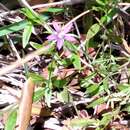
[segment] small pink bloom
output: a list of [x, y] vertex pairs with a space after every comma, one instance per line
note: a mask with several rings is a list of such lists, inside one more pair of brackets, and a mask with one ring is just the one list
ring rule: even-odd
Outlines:
[[60, 26], [57, 22], [53, 22], [53, 25], [54, 29], [52, 34], [51, 34], [47, 37], [48, 41], [52, 41], [56, 42], [56, 45], [59, 51], [63, 46], [64, 42], [64, 40], [66, 40], [71, 42], [75, 42], [76, 41], [75, 36], [74, 34], [70, 34], [69, 32], [70, 32], [73, 25], [71, 24], [70, 24], [66, 27], [65, 28]]

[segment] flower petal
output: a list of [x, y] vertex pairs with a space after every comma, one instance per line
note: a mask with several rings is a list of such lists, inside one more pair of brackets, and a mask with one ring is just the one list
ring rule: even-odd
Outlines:
[[73, 24], [71, 22], [69, 25], [65, 27], [63, 31], [65, 34], [71, 31], [71, 29], [73, 26]]
[[47, 40], [52, 41], [53, 40], [57, 40], [57, 36], [54, 34], [52, 34], [48, 36], [47, 39]]
[[73, 33], [72, 35], [70, 34], [65, 34], [64, 39], [71, 42], [76, 42], [77, 41], [75, 37], [74, 39]]
[[64, 40], [62, 39], [58, 39], [57, 42], [57, 47], [59, 51], [62, 47], [64, 43]]
[[56, 32], [60, 32], [61, 30], [61, 26], [56, 22], [52, 22], [53, 26], [56, 31]]

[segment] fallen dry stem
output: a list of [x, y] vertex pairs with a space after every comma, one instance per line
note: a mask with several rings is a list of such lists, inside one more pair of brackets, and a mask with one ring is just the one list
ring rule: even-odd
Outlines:
[[39, 49], [35, 51], [30, 54], [29, 54], [24, 58], [20, 60], [18, 60], [10, 65], [4, 68], [1, 68], [0, 71], [0, 76], [4, 75], [4, 74], [8, 73], [14, 69], [16, 69], [16, 68], [21, 66], [29, 61], [34, 58], [38, 55], [40, 55], [47, 52], [52, 46], [46, 46], [44, 47]]
[[26, 130], [29, 124], [31, 115], [32, 104], [33, 100], [32, 99], [35, 87], [35, 85], [30, 77], [26, 82], [24, 87], [23, 88], [22, 94], [22, 98], [20, 103], [18, 116], [17, 121], [18, 128], [17, 126], [16, 130]]
[[124, 47], [124, 48], [128, 53], [129, 55], [130, 53], [130, 47], [128, 45], [126, 40], [124, 39], [122, 39], [122, 43]]

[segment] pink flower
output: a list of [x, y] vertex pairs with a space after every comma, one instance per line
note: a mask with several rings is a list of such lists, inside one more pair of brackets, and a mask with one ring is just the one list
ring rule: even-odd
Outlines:
[[52, 31], [54, 32], [47, 37], [48, 41], [52, 41], [56, 42], [56, 45], [59, 51], [63, 46], [64, 42], [64, 40], [66, 40], [72, 42], [76, 41], [75, 37], [74, 39], [75, 35], [68, 32], [72, 31], [71, 30], [72, 26], [72, 24], [70, 24], [67, 26], [65, 28], [60, 26], [57, 22], [53, 22], [53, 26], [55, 30]]

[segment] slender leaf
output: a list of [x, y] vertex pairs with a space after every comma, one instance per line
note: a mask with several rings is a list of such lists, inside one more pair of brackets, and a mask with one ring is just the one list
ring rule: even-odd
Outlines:
[[105, 6], [107, 2], [107, 0], [96, 0], [96, 2], [100, 5]]
[[14, 130], [16, 123], [17, 116], [17, 112], [16, 109], [12, 111], [11, 111], [8, 117], [7, 121], [5, 125], [5, 130]]
[[77, 46], [67, 41], [65, 41], [64, 44], [67, 48], [68, 49], [73, 52], [76, 53], [77, 53]]
[[67, 87], [65, 86], [63, 91], [60, 93], [59, 92], [57, 96], [58, 98], [61, 102], [68, 103], [73, 101], [72, 98], [71, 94], [69, 92]]
[[77, 53], [77, 55], [73, 53], [71, 57], [71, 60], [75, 68], [79, 70], [81, 69], [81, 64], [80, 57]]
[[27, 15], [28, 19], [35, 23], [39, 24], [44, 26], [49, 33], [52, 33], [52, 28], [51, 30], [50, 25], [49, 27], [47, 23], [46, 25], [45, 19], [46, 20], [49, 18], [45, 15], [46, 16], [42, 15], [41, 15], [36, 12], [34, 12], [34, 11], [27, 8], [23, 8], [21, 11], [21, 13], [23, 13], [26, 17]]
[[105, 102], [105, 98], [104, 97], [100, 97], [102, 98], [97, 99], [88, 105], [87, 108], [96, 107], [94, 106], [99, 105]]
[[78, 119], [72, 119], [69, 124], [72, 128], [79, 128], [80, 129], [84, 127], [91, 126], [97, 126], [98, 122], [98, 120], [90, 119], [80, 118], [76, 118]]
[[29, 41], [31, 34], [33, 30], [33, 25], [30, 21], [28, 24], [24, 29], [22, 40], [23, 49], [24, 48], [27, 46], [27, 45]]
[[44, 46], [42, 45], [34, 42], [30, 42], [30, 44], [33, 48], [38, 49], [42, 48]]
[[52, 91], [48, 86], [46, 86], [45, 93], [45, 100], [49, 108], [51, 105], [51, 103]]
[[104, 130], [105, 127], [109, 124], [113, 117], [113, 114], [109, 113], [106, 113], [105, 115], [99, 123], [99, 127], [95, 130]]
[[92, 95], [96, 95], [98, 93], [99, 89], [99, 85], [97, 84], [93, 84], [89, 85], [86, 89], [86, 93], [87, 93], [92, 96]]
[[87, 33], [87, 36], [86, 36], [88, 40], [94, 37], [100, 30], [100, 25], [96, 23], [97, 24], [93, 24], [90, 28]]
[[53, 85], [58, 88], [63, 88], [66, 83], [67, 83], [66, 79], [54, 79], [53, 81]]
[[56, 13], [59, 12], [63, 12], [65, 10], [62, 8], [49, 8], [45, 11], [48, 12]]
[[40, 83], [44, 81], [43, 75], [42, 77], [40, 74], [32, 73], [28, 73], [28, 77], [31, 77], [34, 83]]
[[33, 102], [37, 102], [38, 101], [44, 96], [45, 92], [44, 93], [44, 88], [38, 88], [40, 89], [36, 90], [33, 96]]
[[5, 26], [0, 28], [0, 36], [3, 36], [11, 33], [16, 32], [23, 29], [27, 26], [28, 22], [25, 20], [18, 22], [8, 25]]

